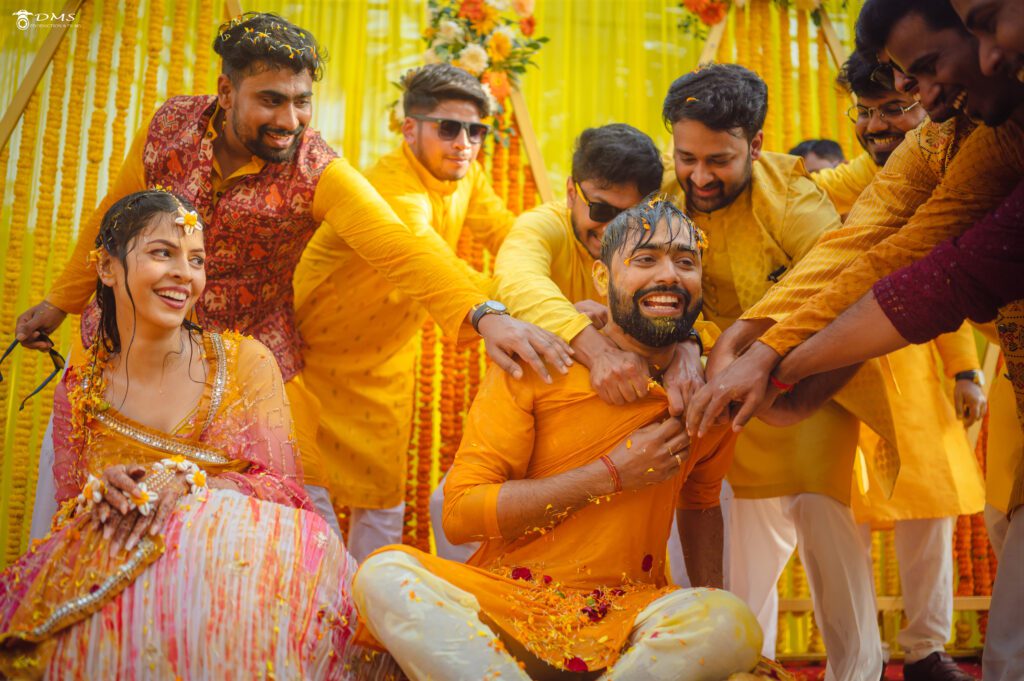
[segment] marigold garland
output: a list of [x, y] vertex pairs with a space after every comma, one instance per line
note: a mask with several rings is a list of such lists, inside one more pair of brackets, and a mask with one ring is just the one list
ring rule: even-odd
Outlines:
[[[30, 97], [22, 118], [14, 188], [14, 199], [11, 215], [11, 227], [4, 270], [3, 289], [5, 293], [2, 310], [2, 328], [13, 329], [18, 297], [10, 292], [19, 292], [24, 238], [28, 231], [30, 206], [34, 186], [33, 177], [34, 152], [38, 133], [41, 95], [37, 92]], [[13, 489], [11, 497], [2, 500], [5, 506], [2, 510], [6, 515], [11, 527], [23, 528], [28, 491], [25, 485], [30, 458], [30, 441], [33, 429], [31, 421], [25, 418], [16, 420], [14, 428], [14, 458], [11, 469], [12, 480], [19, 482]], [[28, 383], [35, 374], [34, 368], [38, 353], [18, 353], [22, 356], [18, 361], [25, 371], [11, 373], [18, 378], [13, 390], [0, 390], [0, 407], [5, 415], [9, 412], [7, 398], [10, 393], [18, 402], [33, 389]], [[24, 549], [21, 533], [12, 533], [5, 547], [4, 558], [5, 564], [13, 562]]]
[[185, 43], [188, 35], [187, 26], [189, 8], [187, 0], [174, 0], [174, 9], [170, 45], [170, 60], [168, 65], [167, 96], [186, 94], [184, 87], [184, 74], [187, 64], [185, 57]]
[[[88, 162], [86, 168], [80, 223], [85, 224], [97, 204], [99, 172], [105, 158], [110, 79], [111, 71], [108, 67], [95, 70], [95, 86], [91, 118], [88, 125], [88, 142], [86, 155]], [[106, 0], [103, 9], [98, 50], [101, 60], [110, 61], [113, 49], [118, 8], [115, 0]]]
[[800, 127], [798, 137], [810, 136], [813, 127], [812, 118], [812, 104], [813, 100], [810, 61], [809, 28], [808, 29], [809, 15], [807, 11], [796, 10], [797, 24], [798, 70], [798, 89], [801, 94], [799, 98]]
[[517, 130], [516, 134], [510, 137], [508, 147], [508, 195], [507, 204], [510, 210], [515, 214], [519, 214], [523, 211], [521, 184], [520, 180], [521, 164], [521, 144], [519, 135]]
[[213, 12], [214, 12], [213, 0], [199, 0], [196, 31], [194, 44], [196, 60], [192, 76], [192, 89], [194, 93], [208, 92], [212, 58], [212, 51], [210, 47], [214, 22]]
[[149, 14], [147, 28], [146, 64], [141, 98], [142, 102], [142, 121], [148, 121], [155, 109], [162, 48], [164, 43], [162, 38], [164, 21], [164, 0], [150, 0]]
[[[762, 0], [759, 4], [758, 14], [759, 24], [762, 28], [762, 54], [760, 74], [771, 93], [777, 92], [776, 75], [777, 70], [776, 61], [778, 52], [774, 45], [774, 32], [770, 29], [774, 22], [772, 15], [775, 9], [769, 0]], [[780, 148], [781, 144], [778, 130], [779, 116], [777, 110], [767, 117], [764, 126], [764, 149], [785, 151]]]
[[830, 70], [828, 52], [824, 36], [824, 31], [819, 28], [817, 35], [817, 99], [819, 106], [819, 114], [818, 137], [834, 139], [833, 127], [835, 123], [834, 116], [827, 103], [835, 100], [829, 96], [829, 90], [834, 86]]
[[125, 141], [127, 137], [126, 130], [127, 113], [131, 100], [131, 94], [135, 77], [136, 38], [138, 26], [138, 0], [125, 0], [124, 21], [121, 31], [121, 41], [119, 46], [116, 90], [114, 102], [116, 109], [112, 127], [109, 178], [110, 184], [116, 179], [120, 164], [124, 157]]
[[750, 39], [747, 24], [747, 19], [748, 7], [737, 8], [734, 13], [735, 39], [737, 52], [736, 57], [736, 62], [742, 65], [749, 66], [750, 62]]
[[793, 67], [791, 49], [791, 35], [790, 26], [791, 16], [788, 8], [779, 8], [778, 15], [778, 22], [780, 41], [780, 68], [781, 96], [783, 105], [782, 120], [782, 147], [787, 150], [793, 148], [799, 141], [796, 132], [796, 117], [797, 107], [793, 76]]

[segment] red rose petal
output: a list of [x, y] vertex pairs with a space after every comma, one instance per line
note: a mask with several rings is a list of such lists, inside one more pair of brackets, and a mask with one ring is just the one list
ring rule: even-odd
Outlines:
[[643, 559], [642, 564], [642, 571], [647, 572], [651, 571], [653, 564], [653, 556], [650, 554], [646, 554]]
[[580, 657], [576, 656], [577, 657], [570, 658], [565, 661], [564, 666], [565, 670], [572, 672], [588, 672], [589, 670], [587, 665]]
[[532, 573], [529, 568], [523, 567], [517, 567], [512, 570], [511, 575], [512, 579], [518, 579], [528, 581], [532, 580]]

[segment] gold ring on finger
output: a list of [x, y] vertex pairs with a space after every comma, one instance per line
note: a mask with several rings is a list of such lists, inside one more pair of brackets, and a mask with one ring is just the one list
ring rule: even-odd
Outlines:
[[676, 460], [680, 468], [682, 468], [683, 463], [682, 462], [681, 454], [677, 453], [674, 453], [673, 456]]

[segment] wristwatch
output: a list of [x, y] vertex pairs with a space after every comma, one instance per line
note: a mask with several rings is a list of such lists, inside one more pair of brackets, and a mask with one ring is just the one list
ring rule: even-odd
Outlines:
[[984, 387], [984, 376], [979, 370], [968, 370], [956, 373], [954, 377], [957, 380], [967, 380], [971, 381], [980, 387]]
[[488, 300], [473, 308], [470, 319], [472, 325], [475, 331], [479, 334], [479, 323], [483, 317], [489, 314], [502, 315], [509, 315], [508, 311], [505, 305], [500, 302], [492, 300]]
[[695, 329], [691, 328], [687, 335], [687, 340], [692, 340], [697, 344], [701, 356], [705, 355], [704, 354], [704, 347], [702, 339], [699, 333]]

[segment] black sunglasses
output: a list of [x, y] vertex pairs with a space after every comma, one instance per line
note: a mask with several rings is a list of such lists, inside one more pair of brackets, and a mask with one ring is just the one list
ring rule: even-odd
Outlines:
[[421, 121], [434, 122], [438, 124], [438, 135], [442, 140], [449, 141], [456, 139], [464, 129], [470, 143], [475, 145], [483, 142], [490, 130], [490, 126], [482, 123], [475, 123], [418, 114], [407, 114], [411, 118]]
[[875, 66], [870, 75], [870, 80], [888, 90], [897, 91], [901, 91], [897, 88], [895, 75], [897, 71], [903, 76], [906, 82], [902, 91], [904, 93], [911, 91], [916, 85], [916, 79], [908, 75], [894, 63], [890, 62], [880, 62]]
[[[40, 385], [33, 390], [20, 404], [19, 411], [23, 410], [28, 400], [44, 389], [65, 367], [65, 361], [62, 355], [54, 349], [53, 343], [45, 333], [38, 332], [38, 337], [51, 344], [48, 353], [53, 363], [54, 369], [43, 381]], [[19, 341], [15, 340], [8, 347], [0, 358], [0, 363], [10, 355], [19, 344]], [[3, 381], [3, 377], [0, 373], [0, 381]]]
[[590, 201], [578, 182], [574, 181], [574, 185], [577, 192], [589, 209], [589, 216], [592, 221], [599, 223], [608, 223], [625, 210], [606, 203]]

